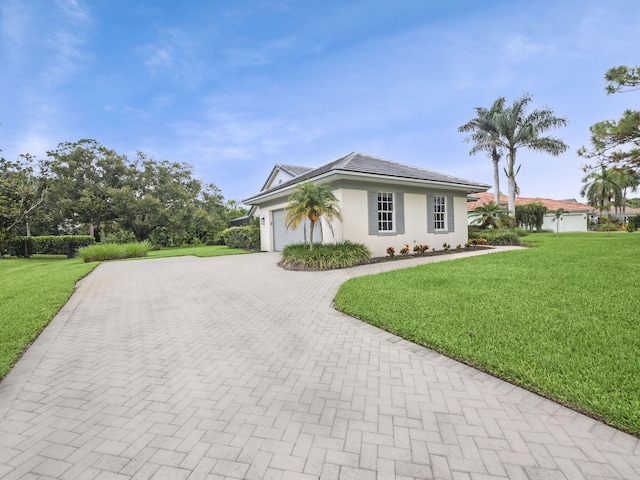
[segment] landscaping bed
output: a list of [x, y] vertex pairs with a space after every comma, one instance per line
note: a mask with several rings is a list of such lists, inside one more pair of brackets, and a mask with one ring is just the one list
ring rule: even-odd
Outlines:
[[[478, 245], [452, 249], [430, 250], [418, 253], [396, 255], [390, 256], [361, 258], [347, 265], [335, 266], [329, 266], [324, 264], [329, 264], [333, 265], [338, 262], [326, 262], [323, 264], [298, 261], [293, 261], [289, 258], [285, 258], [284, 251], [282, 260], [277, 264], [286, 270], [299, 271], [324, 271], [333, 269], [348, 268], [363, 265], [406, 260], [414, 258], [448, 255], [465, 252], [491, 249], [494, 247], [482, 245]], [[324, 245], [319, 244], [313, 248], [316, 249]], [[323, 255], [320, 252], [317, 256]]]

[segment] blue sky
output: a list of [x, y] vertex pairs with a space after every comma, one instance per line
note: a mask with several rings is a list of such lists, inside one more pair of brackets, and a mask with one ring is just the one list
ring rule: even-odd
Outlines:
[[0, 5], [0, 149], [7, 160], [28, 152], [41, 159], [61, 142], [92, 138], [132, 159], [138, 149], [158, 159], [193, 163], [196, 177], [218, 185], [227, 199], [243, 199], [258, 191], [275, 163], [317, 166], [355, 151], [492, 184], [491, 161], [482, 154], [472, 157], [457, 128], [475, 115], [474, 106], [489, 107], [496, 98], [505, 96], [509, 103], [524, 92], [532, 93], [535, 107], [548, 106], [569, 119], [569, 126], [555, 133], [570, 145], [570, 151], [558, 158], [520, 150], [522, 169], [518, 177], [522, 197], [579, 198], [582, 160], [574, 152], [589, 141], [589, 126], [600, 120], [618, 118], [625, 108], [639, 108], [640, 94], [605, 95], [603, 76], [608, 67], [639, 64], [640, 38], [640, 5], [637, 0], [497, 1], [492, 2], [407, 0], [328, 1], [116, 0], [1, 0]]

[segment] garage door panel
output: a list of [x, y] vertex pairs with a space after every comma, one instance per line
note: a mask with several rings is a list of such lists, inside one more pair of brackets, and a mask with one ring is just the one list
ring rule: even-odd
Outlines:
[[304, 242], [305, 224], [307, 227], [307, 236], [309, 231], [308, 220], [300, 224], [297, 229], [286, 229], [285, 212], [282, 208], [281, 210], [272, 211], [272, 223], [273, 227], [274, 249], [276, 251], [280, 251], [287, 245], [294, 243], [300, 243]]

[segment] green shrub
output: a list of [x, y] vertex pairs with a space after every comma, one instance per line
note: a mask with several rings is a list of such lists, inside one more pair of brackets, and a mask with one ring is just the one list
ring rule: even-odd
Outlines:
[[95, 243], [94, 237], [87, 235], [64, 235], [62, 236], [33, 236], [29, 237], [23, 236], [15, 237], [10, 241], [6, 243], [2, 250], [11, 256], [22, 257], [29, 257], [36, 254], [47, 255], [65, 255], [72, 258], [80, 247], [91, 245]]
[[350, 267], [366, 263], [368, 263], [371, 253], [367, 246], [363, 244], [347, 241], [334, 244], [315, 244], [312, 251], [308, 245], [299, 243], [288, 245], [282, 250], [282, 265], [286, 268], [297, 269], [320, 270], [325, 270]]
[[602, 232], [611, 231], [616, 231], [620, 228], [614, 223], [599, 223], [596, 227], [596, 231]]
[[253, 226], [248, 226], [246, 227], [231, 227], [221, 232], [220, 236], [221, 236], [225, 244], [230, 248], [235, 248], [251, 250], [258, 250], [260, 247], [260, 228]]
[[518, 236], [519, 237], [523, 237], [529, 235], [530, 233], [532, 233], [527, 230], [522, 228], [515, 228], [515, 231]]
[[132, 232], [123, 230], [119, 230], [108, 234], [104, 237], [103, 242], [106, 243], [111, 243], [124, 244], [136, 242], [136, 237]]
[[148, 241], [134, 242], [126, 244], [106, 243], [96, 244], [81, 248], [78, 253], [85, 262], [102, 261], [119, 259], [145, 257], [152, 246]]
[[626, 230], [630, 233], [631, 233], [635, 232], [637, 228], [636, 227], [634, 223], [630, 222], [628, 222], [626, 226]]
[[520, 244], [518, 233], [512, 229], [487, 229], [477, 232], [469, 232], [469, 239], [472, 244], [474, 239], [475, 240], [482, 238], [486, 239], [486, 244], [497, 246], [516, 245]]

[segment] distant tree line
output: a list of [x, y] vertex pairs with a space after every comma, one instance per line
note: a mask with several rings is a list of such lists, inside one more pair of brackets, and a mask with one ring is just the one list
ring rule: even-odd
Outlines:
[[90, 234], [100, 241], [148, 240], [154, 244], [165, 246], [213, 242], [228, 225], [231, 219], [244, 215], [248, 212], [235, 201], [225, 201], [220, 189], [214, 183], [205, 183], [193, 177], [193, 168], [191, 164], [152, 159], [140, 151], [134, 159], [130, 159], [90, 139], [84, 139], [74, 143], [62, 143], [54, 150], [47, 152], [47, 158], [38, 161], [29, 154], [22, 155], [14, 162], [0, 157], [0, 241], [15, 235], [47, 235]]

